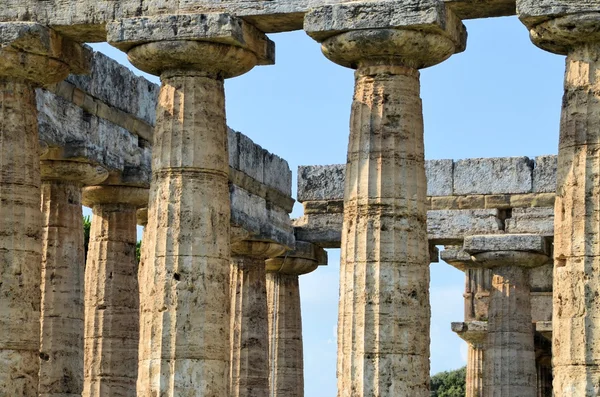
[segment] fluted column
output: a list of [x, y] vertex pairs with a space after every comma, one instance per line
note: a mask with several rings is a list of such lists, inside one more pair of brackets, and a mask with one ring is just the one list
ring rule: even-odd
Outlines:
[[489, 397], [537, 397], [536, 381], [536, 370], [534, 344], [534, 328], [532, 324], [528, 268], [539, 266], [547, 262], [548, 247], [544, 237], [536, 235], [484, 235], [465, 237], [464, 249], [474, 257], [476, 263], [492, 269], [492, 284], [488, 317], [488, 326], [484, 370], [484, 396]]
[[139, 280], [144, 287], [140, 291], [140, 329], [138, 395], [228, 397], [230, 361], [230, 307], [229, 288], [230, 250], [230, 204], [228, 180], [229, 163], [225, 109], [224, 79], [241, 75], [254, 67], [268, 51], [272, 58], [273, 45], [266, 36], [245, 22], [226, 14], [168, 15], [150, 19], [136, 18], [121, 20], [108, 26], [108, 39], [112, 44], [128, 52], [129, 59], [139, 69], [160, 76], [161, 82], [154, 136], [148, 224], [145, 234]]
[[231, 351], [230, 396], [235, 397], [269, 397], [269, 342], [265, 260], [285, 252], [285, 248], [279, 245], [266, 242], [254, 241], [244, 241], [232, 245], [230, 290], [231, 298]]
[[[600, 169], [600, 34], [600, 2], [572, 2], [555, 0], [547, 9], [538, 9], [535, 2], [531, 4], [520, 4], [520, 12], [543, 16], [534, 21], [520, 15], [530, 29], [531, 38], [536, 45], [549, 51], [567, 56], [560, 127], [554, 233], [553, 320], [553, 383], [554, 395], [562, 397], [572, 396], [591, 397], [600, 394], [600, 293], [600, 229], [597, 215], [600, 210], [600, 191], [599, 187]], [[572, 15], [561, 15], [549, 10], [558, 10]]]
[[304, 381], [302, 323], [299, 284], [299, 276], [313, 271], [320, 265], [327, 264], [327, 258], [324, 250], [306, 242], [297, 241], [295, 249], [278, 258], [273, 258], [266, 261], [269, 329], [269, 354], [270, 372], [269, 377], [270, 397], [304, 397]]
[[143, 188], [107, 185], [85, 188], [83, 199], [84, 205], [92, 208], [93, 213], [85, 275], [85, 352], [83, 397], [136, 397], [136, 390], [139, 332], [139, 317], [138, 262], [136, 256], [136, 212], [139, 207], [146, 206], [148, 202], [148, 190]]
[[40, 335], [42, 220], [40, 208], [40, 176], [37, 111], [34, 87], [61, 81], [73, 70], [80, 72], [87, 66], [82, 47], [59, 36], [50, 29], [36, 24], [35, 23], [0, 23], [0, 128], [0, 341], [0, 397], [37, 396], [40, 364]]
[[58, 160], [46, 160], [41, 162], [42, 187], [41, 206], [43, 215], [42, 230], [42, 241], [41, 326], [39, 386], [38, 395], [42, 397], [57, 396], [55, 397], [80, 396], [83, 389], [84, 332], [84, 268], [85, 262], [83, 232], [82, 201], [82, 189], [84, 185], [100, 183], [108, 176], [108, 172], [100, 167], [78, 162]]
[[[450, 10], [445, 11], [411, 0], [406, 8], [383, 2], [346, 3], [315, 8], [305, 16], [305, 31], [322, 44], [322, 52], [333, 62], [356, 69], [346, 172], [341, 250], [337, 372], [339, 397], [400, 396], [429, 397], [429, 256], [426, 226], [426, 183], [424, 163], [423, 124], [419, 69], [438, 64], [463, 48], [463, 26]], [[445, 23], [435, 26], [421, 17], [429, 13]], [[426, 33], [412, 29], [413, 24], [431, 27]]]
[[551, 355], [546, 355], [537, 359], [536, 363], [537, 377], [537, 390], [538, 392], [537, 397], [553, 397], [553, 390], [552, 385], [553, 379], [552, 372]]

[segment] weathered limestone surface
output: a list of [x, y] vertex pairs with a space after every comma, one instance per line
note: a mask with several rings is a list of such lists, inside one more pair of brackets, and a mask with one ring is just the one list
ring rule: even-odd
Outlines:
[[504, 396], [514, 396], [533, 397], [537, 396], [535, 358], [528, 268], [539, 266], [547, 262], [549, 251], [547, 242], [542, 236], [521, 234], [521, 235], [486, 235], [469, 236], [465, 238], [464, 250], [471, 254], [478, 265], [491, 268], [493, 273], [488, 316], [488, 326], [484, 372], [484, 386], [486, 395], [499, 397]]
[[136, 247], [137, 237], [136, 230], [137, 208], [148, 205], [148, 190], [144, 188], [108, 185], [91, 187], [84, 189], [83, 204], [92, 208], [93, 212], [88, 255], [85, 273], [85, 339], [84, 384], [82, 397], [100, 397], [104, 396], [127, 397], [136, 396], [136, 389], [139, 334], [139, 309], [138, 262], [136, 256]]
[[42, 222], [40, 207], [40, 173], [37, 116], [34, 87], [41, 84], [54, 83], [65, 78], [71, 70], [84, 71], [88, 64], [88, 54], [81, 46], [63, 38], [47, 28], [31, 23], [1, 24], [0, 29], [0, 180], [0, 281], [0, 364], [0, 396], [36, 396], [38, 392], [38, 377], [40, 353], [40, 333]]
[[598, 221], [600, 194], [598, 183], [600, 160], [598, 153], [600, 146], [600, 121], [598, 117], [600, 106], [600, 6], [596, 1], [561, 2], [554, 0], [545, 0], [540, 2], [519, 1], [520, 18], [529, 28], [532, 42], [543, 49], [560, 54], [567, 54], [558, 160], [554, 251], [553, 326], [553, 354], [554, 394], [561, 397], [570, 395], [593, 396], [598, 394], [600, 381], [600, 325], [598, 321], [600, 297], [600, 251]]
[[41, 165], [42, 185], [41, 195], [43, 220], [42, 225], [42, 239], [43, 243], [42, 256], [40, 364], [38, 396], [80, 396], [83, 389], [84, 333], [84, 246], [81, 192], [83, 185], [100, 183], [108, 177], [108, 172], [102, 168], [83, 163], [55, 160], [44, 160]]
[[287, 253], [283, 256], [266, 260], [269, 331], [269, 374], [270, 396], [277, 397], [304, 397], [304, 374], [301, 307], [300, 303], [299, 276], [314, 271], [318, 266], [327, 264], [327, 254], [323, 249], [306, 242], [297, 241], [294, 250]]
[[487, 334], [487, 329], [482, 322], [469, 322], [470, 328], [465, 329], [455, 325], [461, 323], [452, 323], [452, 329], [464, 340], [468, 343], [467, 369], [466, 378], [466, 392], [465, 397], [482, 397], [485, 395], [484, 390], [484, 371], [485, 345]]
[[230, 382], [230, 396], [237, 397], [269, 397], [269, 331], [265, 260], [271, 257], [275, 257], [285, 252], [285, 248], [280, 245], [257, 241], [245, 241], [232, 245], [231, 271], [230, 280], [231, 312], [231, 359]]
[[378, 2], [351, 2], [313, 8], [305, 17], [304, 28], [311, 37], [320, 42], [324, 55], [337, 64], [356, 69], [345, 182], [341, 246], [337, 376], [339, 397], [382, 396], [408, 395], [418, 397], [429, 396], [429, 245], [427, 240], [426, 209], [427, 190], [423, 142], [423, 125], [419, 73], [418, 69], [438, 64], [457, 52], [464, 50], [466, 33], [462, 24], [442, 3], [433, 1], [409, 1], [400, 3]]

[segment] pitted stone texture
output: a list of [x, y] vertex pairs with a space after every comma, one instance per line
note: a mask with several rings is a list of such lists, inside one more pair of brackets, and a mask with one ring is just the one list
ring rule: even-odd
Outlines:
[[513, 208], [511, 212], [511, 217], [505, 220], [505, 229], [507, 233], [515, 234], [516, 233], [531, 233], [543, 236], [554, 236], [554, 208], [550, 207], [541, 207], [539, 208]]
[[298, 169], [298, 201], [302, 202], [306, 201], [329, 200], [343, 200], [344, 196], [344, 186], [346, 166], [344, 163], [339, 165], [311, 166], [300, 166]]
[[425, 162], [427, 182], [427, 196], [451, 196], [453, 193], [453, 172], [454, 164], [453, 160], [430, 160]]
[[526, 157], [515, 157], [513, 158], [493, 158], [469, 159], [456, 161], [454, 165], [454, 194], [490, 194], [513, 193], [529, 193], [532, 189], [532, 179], [533, 163]]
[[548, 155], [546, 156], [539, 156], [535, 158], [535, 167], [533, 171], [533, 192], [538, 193], [544, 192], [545, 193], [555, 193], [556, 191], [557, 156], [553, 155]]
[[[84, 193], [86, 204], [92, 207], [93, 212], [88, 255], [85, 274], [85, 305], [86, 309], [85, 330], [84, 388], [82, 396], [87, 397], [101, 397], [105, 396], [126, 397], [136, 397], [136, 384], [138, 372], [139, 312], [138, 263], [136, 256], [136, 244], [137, 240], [136, 227], [137, 211], [136, 188], [118, 187], [109, 186], [89, 189]], [[122, 189], [126, 191], [125, 195], [132, 197], [133, 202], [113, 193]], [[147, 196], [146, 189], [140, 189], [141, 193]], [[102, 195], [99, 190], [105, 190], [106, 195]]]
[[527, 27], [532, 28], [542, 22], [567, 15], [573, 15], [600, 11], [600, 5], [594, 0], [578, 0], [574, 1], [554, 0], [516, 0], [517, 9], [517, 13], [520, 19]]
[[153, 182], [150, 190], [148, 226], [146, 230], [139, 276], [140, 290], [140, 344], [137, 395], [186, 396], [227, 396], [230, 364], [230, 310], [229, 305], [230, 211], [228, 179], [227, 129], [225, 120], [223, 80], [183, 75], [163, 79], [157, 112], [157, 121], [153, 151]]
[[503, 233], [502, 225], [499, 219], [497, 210], [491, 209], [483, 209], [479, 210], [435, 210], [427, 211], [427, 229], [429, 239], [441, 244], [447, 244], [458, 243], [462, 241], [465, 235], [476, 233], [484, 233], [488, 234]]
[[230, 282], [231, 300], [231, 359], [230, 382], [230, 397], [269, 397], [269, 334], [265, 265], [264, 258], [258, 257], [242, 256], [232, 253]]
[[0, 281], [0, 363], [0, 396], [37, 396], [38, 386], [40, 331], [42, 224], [40, 208], [40, 171], [37, 122], [34, 90], [29, 84], [0, 80], [0, 186]]
[[304, 377], [303, 354], [302, 327], [299, 282], [299, 276], [294, 274], [267, 273], [266, 277], [267, 281], [268, 316], [269, 324], [269, 371], [270, 397], [304, 397]]
[[473, 255], [481, 253], [499, 251], [514, 251], [528, 253], [534, 253], [549, 254], [549, 246], [548, 242], [543, 236], [532, 234], [507, 234], [503, 235], [475, 235], [465, 237], [464, 246], [464, 250]]

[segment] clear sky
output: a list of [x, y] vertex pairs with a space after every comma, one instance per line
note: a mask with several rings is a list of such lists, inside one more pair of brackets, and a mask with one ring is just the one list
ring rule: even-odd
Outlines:
[[[515, 17], [469, 21], [465, 21], [469, 34], [467, 50], [434, 67], [421, 71], [425, 127], [426, 158], [431, 159], [458, 159], [476, 157], [534, 156], [557, 153], [559, 124], [564, 66], [564, 57], [547, 53], [533, 46], [523, 25]], [[349, 118], [353, 89], [353, 71], [333, 64], [321, 54], [319, 45], [301, 31], [271, 35], [277, 46], [277, 62], [275, 66], [261, 66], [240, 77], [226, 81], [228, 125], [247, 135], [258, 144], [287, 160], [295, 176], [298, 165], [345, 163]], [[339, 274], [339, 250], [329, 250], [329, 265], [301, 278], [301, 287], [305, 358], [305, 396], [310, 397], [332, 397], [336, 395], [336, 332]], [[450, 322], [463, 320], [464, 274], [444, 263], [431, 264], [431, 373], [458, 368], [466, 363], [466, 346], [450, 330]], [[104, 44], [93, 46], [122, 63], [126, 62], [124, 55]], [[302, 207], [296, 204], [294, 218], [302, 214]]]

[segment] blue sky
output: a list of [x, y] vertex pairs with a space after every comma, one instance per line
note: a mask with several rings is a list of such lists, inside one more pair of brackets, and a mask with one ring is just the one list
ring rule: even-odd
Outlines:
[[[526, 28], [515, 17], [465, 21], [469, 33], [467, 50], [434, 67], [422, 71], [421, 76], [425, 126], [426, 158], [433, 159], [483, 157], [528, 156], [557, 153], [559, 123], [565, 58], [545, 52], [531, 45]], [[257, 143], [288, 161], [295, 177], [298, 165], [345, 163], [350, 109], [353, 90], [353, 71], [333, 64], [321, 54], [319, 45], [301, 31], [271, 35], [277, 46], [277, 62], [275, 66], [258, 67], [243, 76], [226, 81], [228, 125], [247, 135]], [[337, 317], [339, 250], [329, 250], [329, 265], [301, 278], [301, 286], [305, 351], [305, 395], [311, 397], [330, 397], [336, 394], [336, 347], [335, 332]], [[466, 347], [450, 330], [450, 322], [463, 320], [464, 274], [444, 263], [431, 264], [431, 294], [432, 314], [431, 337], [431, 373], [452, 369], [465, 365]], [[126, 62], [124, 54], [104, 44], [93, 46], [122, 63]], [[302, 207], [297, 204], [293, 216], [301, 215]]]

